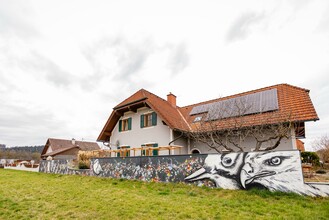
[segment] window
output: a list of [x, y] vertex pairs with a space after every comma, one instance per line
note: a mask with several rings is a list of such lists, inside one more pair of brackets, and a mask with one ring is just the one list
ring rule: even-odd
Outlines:
[[[147, 150], [142, 150], [141, 155], [144, 156], [157, 156], [159, 155], [158, 151], [160, 150], [156, 149], [151, 150], [149, 149], [145, 149]], [[152, 144], [145, 144], [141, 145], [143, 149], [144, 148], [149, 148], [153, 147], [154, 148], [158, 148], [158, 144], [156, 143]]]
[[119, 120], [119, 132], [131, 130], [132, 119], [130, 116], [130, 118]]
[[195, 117], [195, 118], [193, 122], [197, 122], [201, 121], [202, 117], [203, 116], [199, 116]]
[[122, 150], [121, 151], [117, 153], [117, 157], [129, 157], [130, 155], [130, 149], [129, 151], [130, 146], [122, 146], [117, 148]]
[[141, 122], [140, 124], [141, 128], [153, 126], [156, 126], [157, 124], [157, 114], [154, 112], [150, 113], [149, 113], [141, 115]]

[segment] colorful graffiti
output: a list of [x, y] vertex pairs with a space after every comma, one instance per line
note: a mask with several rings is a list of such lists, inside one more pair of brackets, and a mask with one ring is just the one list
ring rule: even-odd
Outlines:
[[[185, 177], [191, 174], [202, 167], [204, 160], [207, 155], [200, 155], [196, 156], [186, 155], [181, 155], [179, 156], [170, 156], [148, 157], [113, 158], [97, 158], [91, 160], [91, 168], [93, 171], [94, 175], [105, 177], [131, 179], [135, 179], [144, 181], [161, 182], [184, 182]], [[196, 184], [200, 185], [215, 186], [211, 181], [197, 181]]]
[[216, 187], [226, 189], [250, 189], [254, 187], [267, 189], [271, 191], [275, 191], [292, 192], [303, 195], [318, 196], [329, 196], [329, 184], [321, 183], [304, 183], [302, 171], [299, 151], [277, 151], [273, 152], [257, 152], [216, 154], [202, 155], [178, 155], [166, 156], [114, 158], [95, 158], [91, 159], [91, 169], [85, 170], [76, 170], [71, 168], [72, 162], [67, 160], [43, 161], [40, 164], [40, 172], [50, 173], [69, 174], [88, 175], [115, 178], [134, 179], [152, 182], [184, 182], [201, 186]]

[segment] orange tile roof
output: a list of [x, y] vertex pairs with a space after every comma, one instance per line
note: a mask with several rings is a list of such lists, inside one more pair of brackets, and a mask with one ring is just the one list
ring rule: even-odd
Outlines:
[[[126, 99], [115, 107], [98, 138], [99, 141], [106, 141], [111, 135], [112, 130], [123, 113], [129, 110], [135, 110], [140, 107], [147, 106], [154, 110], [170, 128], [177, 130], [188, 131], [192, 131], [195, 126], [194, 120], [196, 116], [190, 116], [190, 113], [193, 107], [238, 97], [271, 89], [277, 89], [279, 109], [275, 111], [243, 116], [244, 121], [246, 126], [275, 123], [285, 121], [289, 116], [289, 121], [297, 122], [310, 121], [314, 121], [319, 119], [309, 96], [309, 90], [287, 84], [280, 84], [276, 85], [250, 91], [234, 95], [207, 101], [183, 107], [174, 107], [167, 101], [143, 89], [139, 90], [134, 94]], [[231, 127], [234, 120], [234, 118], [229, 118], [225, 119], [219, 120], [216, 121], [218, 129], [223, 129]]]
[[[246, 126], [250, 126], [264, 124], [272, 124], [289, 120], [293, 122], [314, 121], [319, 119], [309, 96], [309, 90], [286, 84], [280, 84], [272, 86], [254, 90], [230, 96], [200, 103], [184, 107], [181, 108], [184, 116], [191, 125], [193, 125], [193, 121], [196, 116], [190, 116], [189, 114], [193, 107], [204, 104], [212, 103], [242, 96], [263, 91], [271, 89], [277, 89], [277, 92], [279, 108], [277, 111], [267, 112], [259, 114], [247, 115], [243, 117], [244, 122]], [[235, 118], [228, 118], [226, 119], [218, 120], [217, 125], [218, 129], [223, 129], [231, 127], [235, 122]]]
[[296, 139], [296, 141], [297, 149], [302, 152], [304, 152], [305, 151], [304, 142], [298, 139]]

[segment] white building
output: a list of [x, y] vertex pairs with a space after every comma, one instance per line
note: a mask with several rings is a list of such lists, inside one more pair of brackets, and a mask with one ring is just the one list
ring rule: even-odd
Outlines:
[[[167, 100], [161, 98], [143, 89], [140, 90], [114, 107], [112, 112], [97, 140], [110, 143], [113, 149], [130, 149], [125, 152], [125, 156], [156, 155], [177, 154], [204, 153], [215, 153], [216, 151], [205, 144], [195, 140], [189, 134], [199, 131], [197, 128], [202, 120], [209, 124], [216, 125], [217, 130], [232, 129], [233, 124], [232, 122], [238, 118], [245, 123], [243, 128], [256, 126], [271, 125], [287, 122], [291, 123], [290, 131], [288, 137], [281, 140], [279, 146], [275, 149], [282, 150], [286, 150], [297, 149], [296, 140], [301, 138], [305, 138], [305, 122], [319, 120], [309, 95], [309, 90], [286, 84], [280, 84], [221, 98], [207, 101], [182, 107], [176, 106], [176, 96], [171, 93], [167, 95]], [[251, 136], [243, 139], [243, 143], [244, 151], [251, 151], [255, 149], [256, 143], [255, 139]], [[183, 147], [170, 151], [166, 150], [160, 151], [155, 150], [145, 151], [141, 148], [167, 146], [169, 145], [174, 146], [178, 145]], [[240, 109], [231, 103], [243, 103], [243, 106], [250, 106], [243, 112], [239, 112]], [[230, 147], [235, 151], [240, 151], [231, 144]], [[267, 148], [266, 143], [261, 149]]]

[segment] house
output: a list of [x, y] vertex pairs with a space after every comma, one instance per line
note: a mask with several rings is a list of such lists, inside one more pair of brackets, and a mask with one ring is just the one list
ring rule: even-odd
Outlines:
[[[100, 134], [97, 140], [109, 143], [113, 149], [125, 149], [126, 156], [129, 156], [129, 152], [133, 149], [139, 149], [133, 154], [137, 156], [146, 154], [144, 148], [154, 147], [150, 149], [155, 149], [160, 146], [178, 145], [183, 147], [178, 150], [160, 151], [154, 150], [147, 155], [154, 155], [204, 153], [215, 153], [214, 149], [210, 148], [205, 144], [192, 138], [187, 134], [195, 132], [198, 125], [202, 119], [206, 117], [209, 122], [213, 122], [218, 130], [230, 129], [234, 120], [238, 117], [245, 122], [245, 127], [252, 127], [270, 124], [283, 123], [288, 120], [293, 125], [289, 127], [291, 134], [288, 138], [282, 140], [276, 149], [281, 150], [286, 150], [297, 149], [296, 139], [305, 138], [305, 122], [319, 120], [309, 95], [309, 90], [287, 84], [280, 84], [271, 86], [199, 103], [181, 107], [177, 106], [176, 101], [176, 95], [169, 93], [166, 100], [161, 98], [154, 94], [143, 89], [138, 91], [114, 107], [112, 112]], [[250, 138], [246, 138], [243, 143], [246, 151], [251, 151], [255, 150], [256, 141]], [[244, 106], [251, 104], [247, 110], [239, 114], [236, 106], [232, 106], [232, 103], [239, 103], [244, 103]], [[230, 105], [230, 111], [226, 111]]]
[[45, 160], [45, 159], [49, 158], [56, 159], [77, 159], [77, 157], [79, 150], [85, 151], [100, 150], [99, 146], [96, 142], [78, 141], [74, 139], [70, 140], [58, 139], [53, 138], [49, 138], [46, 143], [41, 154], [41, 158]]
[[296, 141], [297, 149], [301, 152], [305, 152], [304, 142], [298, 139]]

